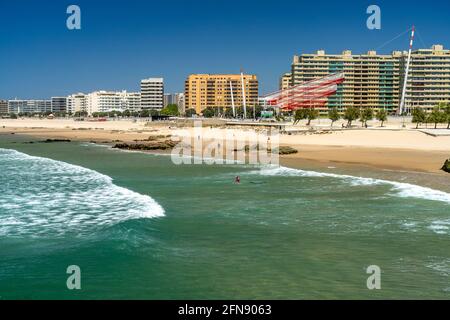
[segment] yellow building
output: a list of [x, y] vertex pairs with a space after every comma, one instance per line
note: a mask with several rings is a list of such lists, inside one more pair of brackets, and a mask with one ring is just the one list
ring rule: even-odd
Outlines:
[[[407, 84], [405, 99], [405, 108], [408, 113], [411, 109], [419, 107], [424, 109], [429, 112], [441, 102], [450, 103], [450, 50], [446, 49], [441, 45], [433, 45], [431, 49], [419, 49], [412, 52], [410, 71]], [[403, 75], [406, 63], [406, 57], [402, 65], [402, 73]], [[401, 82], [403, 84], [403, 76]]]
[[[185, 82], [185, 110], [193, 108], [199, 115], [205, 108], [212, 107], [216, 107], [227, 108], [232, 107], [232, 99], [236, 108], [243, 106], [243, 99], [241, 74], [191, 74]], [[243, 75], [244, 82], [245, 100], [248, 107], [254, 106], [258, 101], [258, 81], [256, 75]]]
[[288, 88], [292, 86], [292, 73], [284, 73], [280, 78], [279, 85], [279, 89], [282, 90], [288, 89]]
[[327, 106], [321, 111], [325, 111], [331, 107], [336, 107], [341, 110], [350, 107], [364, 108], [385, 109], [390, 112], [395, 112], [399, 106], [400, 98], [400, 69], [402, 53], [398, 51], [394, 52], [390, 55], [379, 55], [374, 51], [370, 51], [366, 54], [354, 55], [351, 51], [347, 50], [340, 54], [327, 54], [322, 49], [315, 54], [304, 54], [300, 56], [294, 56], [292, 67], [292, 84], [296, 85], [319, 78], [324, 77], [332, 73], [343, 72], [345, 76], [345, 80], [343, 84], [339, 85], [336, 95], [328, 98]]

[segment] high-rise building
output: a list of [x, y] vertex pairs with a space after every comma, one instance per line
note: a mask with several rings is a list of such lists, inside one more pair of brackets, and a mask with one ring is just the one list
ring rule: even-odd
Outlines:
[[67, 112], [73, 114], [77, 112], [87, 112], [87, 97], [88, 96], [83, 93], [76, 93], [78, 94], [73, 94], [68, 96], [67, 99]]
[[[441, 102], [450, 102], [450, 50], [446, 49], [441, 45], [433, 45], [431, 49], [419, 49], [412, 52], [410, 69], [409, 73], [405, 98], [405, 108], [408, 112], [413, 108], [420, 107], [430, 111]], [[406, 56], [402, 64], [402, 75], [404, 74], [406, 62]], [[403, 87], [404, 78], [402, 77], [401, 83]]]
[[171, 104], [177, 104], [176, 95], [177, 94], [167, 93], [169, 94], [164, 94], [164, 107], [165, 107]]
[[[216, 75], [204, 74], [191, 74], [185, 82], [185, 109], [194, 108], [198, 114], [208, 107], [218, 107], [227, 108], [232, 107], [233, 99], [235, 107], [241, 107], [244, 103], [241, 76], [240, 74], [220, 74]], [[247, 106], [252, 106], [258, 103], [258, 81], [256, 75], [243, 75], [244, 82], [245, 100]]]
[[86, 111], [90, 114], [98, 112], [105, 112], [118, 111], [122, 112], [126, 110], [135, 111], [140, 110], [140, 93], [123, 91], [119, 92], [111, 91], [98, 91], [90, 93], [86, 96]]
[[53, 113], [63, 113], [67, 112], [67, 97], [52, 97], [51, 100], [51, 109]]
[[0, 114], [7, 114], [9, 112], [8, 109], [8, 101], [6, 100], [0, 100]]
[[393, 113], [398, 108], [400, 101], [400, 65], [402, 57], [402, 53], [397, 51], [389, 55], [379, 55], [374, 51], [370, 51], [366, 54], [357, 55], [353, 55], [351, 51], [347, 50], [338, 55], [332, 54], [327, 54], [322, 49], [315, 54], [303, 54], [300, 56], [294, 56], [292, 67], [292, 84], [297, 85], [315, 79], [321, 78], [334, 73], [343, 72], [345, 76], [345, 80], [343, 84], [338, 85], [338, 89], [336, 95], [329, 97], [328, 102], [323, 111], [331, 107], [336, 107], [340, 109], [349, 107], [366, 108], [383, 108]]
[[284, 73], [280, 78], [279, 84], [279, 88], [280, 90], [284, 90], [292, 86], [292, 73]]
[[150, 109], [159, 110], [164, 107], [164, 82], [163, 78], [151, 78], [147, 79], [143, 79], [141, 82], [141, 105], [142, 109]]
[[51, 100], [20, 100], [17, 99], [13, 100], [8, 100], [8, 108], [10, 113], [16, 113], [14, 114], [23, 113], [46, 113], [51, 112], [52, 108]]
[[[364, 108], [366, 107], [379, 109], [383, 108], [392, 113], [397, 112], [399, 108], [404, 80], [407, 60], [407, 52], [395, 51], [389, 55], [380, 55], [373, 51], [360, 55], [353, 55], [351, 51], [345, 51], [339, 55], [330, 55], [321, 50], [314, 54], [304, 54], [294, 57], [292, 65], [292, 84], [296, 85], [334, 73], [343, 72], [345, 76], [345, 82], [338, 86], [337, 94], [329, 98], [326, 106], [323, 111], [331, 107], [345, 108], [350, 107]], [[442, 45], [435, 45], [430, 49], [419, 49], [412, 52], [411, 62], [405, 98], [405, 108], [407, 112], [414, 108], [419, 107], [430, 111], [441, 102], [450, 102], [450, 50], [445, 50]]]

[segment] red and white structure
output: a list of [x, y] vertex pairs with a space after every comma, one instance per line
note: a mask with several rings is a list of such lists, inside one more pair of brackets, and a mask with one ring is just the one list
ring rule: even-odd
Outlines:
[[323, 107], [327, 102], [327, 98], [337, 92], [338, 84], [343, 83], [345, 79], [343, 73], [335, 73], [322, 78], [316, 79], [282, 90], [270, 94], [263, 97], [267, 105], [276, 107], [282, 110], [296, 110], [302, 108], [308, 108]]

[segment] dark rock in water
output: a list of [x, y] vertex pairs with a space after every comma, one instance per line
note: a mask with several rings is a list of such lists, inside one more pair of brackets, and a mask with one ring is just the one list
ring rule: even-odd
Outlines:
[[278, 153], [280, 155], [286, 155], [299, 153], [297, 152], [299, 151], [291, 147], [287, 146], [281, 146], [278, 148], [276, 148], [272, 150], [272, 153]]
[[449, 159], [445, 161], [444, 165], [441, 170], [446, 171], [444, 172], [450, 173], [450, 159]]
[[67, 139], [47, 139], [43, 141], [39, 141], [42, 143], [49, 143], [64, 142], [71, 142], [71, 140]]
[[176, 146], [177, 143], [173, 141], [169, 140], [164, 140], [166, 141], [157, 141], [143, 144], [139, 143], [130, 144], [126, 143], [119, 143], [114, 145], [113, 148], [119, 149], [132, 150], [164, 150], [171, 149]]

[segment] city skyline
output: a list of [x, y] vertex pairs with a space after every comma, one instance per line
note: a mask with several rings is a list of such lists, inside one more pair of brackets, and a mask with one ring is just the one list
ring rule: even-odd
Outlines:
[[[41, 0], [39, 4], [29, 1], [19, 1], [14, 3], [1, 3], [1, 12], [6, 13], [1, 20], [2, 41], [0, 55], [1, 82], [0, 99], [44, 99], [53, 96], [64, 96], [78, 92], [90, 92], [100, 90], [116, 90], [139, 91], [139, 80], [149, 77], [165, 77], [165, 92], [183, 92], [184, 81], [190, 73], [238, 73], [241, 67], [246, 73], [258, 75], [261, 95], [276, 90], [280, 75], [290, 71], [290, 63], [293, 55], [324, 50], [331, 53], [338, 53], [346, 49], [361, 53], [376, 49], [381, 53], [389, 53], [394, 50], [406, 50], [408, 46], [408, 33], [390, 42], [386, 43], [411, 27], [413, 23], [417, 26], [418, 34], [415, 48], [429, 48], [433, 44], [450, 45], [444, 35], [450, 32], [445, 13], [450, 9], [450, 3], [435, 2], [426, 7], [416, 8], [414, 1], [399, 1], [394, 4], [384, 1], [377, 2], [382, 11], [382, 30], [369, 30], [366, 26], [367, 15], [366, 10], [370, 3], [351, 1], [342, 6], [330, 2], [322, 5], [291, 2], [278, 6], [268, 1], [247, 1], [236, 6], [224, 1], [185, 3], [177, 1], [142, 3], [133, 0], [124, 7], [115, 2], [95, 2], [78, 1], [82, 16], [82, 29], [71, 31], [65, 27], [67, 3], [56, 4]], [[287, 19], [288, 9], [298, 8], [298, 19]], [[315, 23], [314, 14], [321, 15], [321, 24]]]

